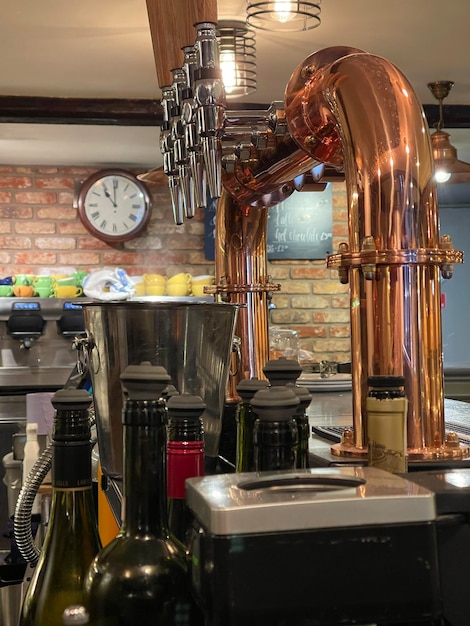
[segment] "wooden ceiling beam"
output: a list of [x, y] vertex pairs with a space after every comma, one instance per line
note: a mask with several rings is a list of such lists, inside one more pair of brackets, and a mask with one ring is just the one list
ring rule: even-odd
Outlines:
[[[25, 123], [103, 125], [142, 126], [160, 126], [163, 121], [163, 110], [159, 99], [118, 99], [41, 97], [0, 95], [0, 123]], [[443, 105], [444, 128], [470, 128], [470, 105]], [[433, 127], [439, 118], [439, 106], [433, 104], [429, 105], [425, 104], [423, 108], [430, 127]], [[227, 106], [232, 110], [241, 109], [267, 109], [269, 105], [258, 103], [231, 103]]]

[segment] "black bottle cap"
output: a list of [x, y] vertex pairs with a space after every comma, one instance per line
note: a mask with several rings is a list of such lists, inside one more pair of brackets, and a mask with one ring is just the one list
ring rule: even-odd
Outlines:
[[307, 388], [296, 385], [289, 383], [286, 387], [290, 389], [295, 393], [299, 400], [299, 405], [298, 410], [304, 411], [309, 405], [312, 399], [312, 394], [310, 394]]
[[87, 410], [91, 404], [92, 398], [88, 392], [84, 389], [68, 388], [57, 390], [51, 400], [53, 407], [57, 410]]
[[285, 386], [273, 386], [257, 391], [250, 403], [254, 411], [261, 421], [287, 421], [291, 419], [295, 412], [299, 403], [299, 398], [292, 390]]
[[300, 364], [297, 360], [284, 357], [280, 357], [279, 359], [272, 359], [268, 361], [263, 369], [263, 371], [272, 386], [285, 385], [289, 383], [295, 383], [302, 372], [302, 368]]
[[146, 361], [138, 365], [129, 365], [121, 374], [120, 378], [123, 386], [128, 395], [129, 399], [136, 400], [157, 400], [171, 379], [166, 370], [162, 366], [154, 365]]
[[267, 380], [259, 379], [256, 376], [251, 378], [240, 381], [236, 388], [238, 393], [244, 402], [247, 402], [251, 400], [256, 392], [269, 386], [269, 382]]
[[367, 382], [369, 387], [387, 388], [391, 388], [402, 387], [405, 385], [405, 376], [399, 376], [387, 375], [381, 376], [375, 375], [377, 376], [369, 376]]
[[175, 386], [170, 384], [162, 391], [161, 397], [165, 400], [167, 401], [173, 396], [179, 395], [179, 391], [177, 390]]
[[57, 391], [50, 401], [56, 410], [52, 435], [52, 439], [55, 445], [59, 445], [59, 442], [75, 441], [90, 442], [90, 418], [88, 410], [91, 404], [92, 399], [89, 393], [85, 389], [69, 388], [64, 388]]
[[206, 405], [200, 396], [185, 394], [180, 395], [175, 395], [169, 398], [167, 403], [168, 415], [170, 419], [175, 418], [198, 419], [203, 413], [206, 407]]

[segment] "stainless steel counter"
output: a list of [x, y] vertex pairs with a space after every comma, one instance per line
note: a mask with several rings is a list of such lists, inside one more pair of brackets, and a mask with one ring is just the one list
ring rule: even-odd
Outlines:
[[[313, 393], [313, 399], [307, 411], [310, 426], [325, 426], [329, 427], [342, 426], [352, 426], [352, 391], [344, 392], [329, 392]], [[309, 444], [310, 460], [311, 466], [340, 465], [364, 465], [367, 461], [367, 457], [363, 460], [349, 457], [336, 456], [331, 453], [332, 441], [311, 433]], [[470, 429], [470, 403], [445, 398], [445, 423], [459, 424]], [[417, 469], [425, 470], [432, 468], [439, 469], [443, 467], [470, 467], [470, 458], [454, 461], [417, 461], [409, 464], [409, 471]]]

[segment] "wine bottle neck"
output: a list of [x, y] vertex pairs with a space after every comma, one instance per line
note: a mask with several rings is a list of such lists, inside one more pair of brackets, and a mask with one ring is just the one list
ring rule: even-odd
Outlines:
[[145, 408], [139, 401], [128, 401], [126, 405], [124, 423], [124, 499], [123, 532], [128, 535], [151, 534], [158, 536], [168, 536], [168, 523], [166, 477], [166, 435], [163, 411], [157, 402], [145, 402]]
[[83, 410], [62, 410], [57, 412], [54, 423], [53, 441], [52, 448], [53, 452], [52, 471], [52, 486], [56, 489], [76, 489], [91, 488], [92, 484], [91, 459], [90, 425], [88, 412]]

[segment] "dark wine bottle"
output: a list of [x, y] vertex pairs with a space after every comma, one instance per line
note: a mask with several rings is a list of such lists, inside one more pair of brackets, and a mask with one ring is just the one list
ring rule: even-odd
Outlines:
[[167, 486], [169, 525], [171, 533], [186, 546], [188, 542], [188, 534], [192, 521], [192, 515], [186, 503], [185, 496], [185, 479], [193, 477], [202, 476], [204, 472], [204, 433], [202, 416], [206, 406], [201, 397], [187, 394], [171, 396], [167, 402], [168, 426], [167, 457]]
[[303, 387], [288, 383], [287, 387], [293, 391], [297, 396], [299, 400], [299, 404], [294, 414], [294, 418], [297, 428], [298, 441], [297, 448], [297, 460], [296, 465], [298, 469], [305, 469], [309, 467], [309, 446], [310, 430], [308, 416], [306, 411], [312, 400], [312, 396], [305, 387]]
[[92, 626], [134, 626], [138, 624], [153, 624], [161, 626], [198, 626], [203, 623], [202, 614], [192, 598], [186, 553], [181, 543], [170, 537], [167, 508], [166, 467], [166, 407], [161, 395], [170, 378], [162, 367], [143, 363], [127, 367], [121, 375], [121, 380], [127, 395], [123, 412], [124, 436], [124, 467], [123, 478], [124, 494], [122, 527], [117, 537], [101, 550], [90, 567], [86, 581], [86, 605]]
[[299, 403], [299, 399], [293, 391], [286, 386], [275, 386], [257, 391], [251, 401], [251, 405], [257, 416], [254, 427], [254, 449], [255, 471], [268, 471], [296, 469], [297, 459], [297, 445], [298, 441], [297, 426], [293, 418], [294, 413]]
[[251, 407], [250, 402], [256, 392], [267, 387], [269, 385], [268, 381], [254, 378], [242, 380], [237, 386], [237, 393], [241, 396], [241, 401], [238, 405], [236, 414], [237, 432], [236, 467], [236, 472], [249, 472], [254, 470], [253, 432], [256, 415]]
[[67, 606], [84, 603], [83, 584], [90, 564], [100, 548], [92, 488], [91, 462], [90, 422], [88, 410], [92, 399], [85, 390], [61, 389], [53, 396], [52, 403], [56, 411], [53, 434], [52, 479], [52, 499], [50, 520], [39, 560], [33, 575], [24, 600], [20, 622], [20, 626], [63, 626], [62, 615]]

